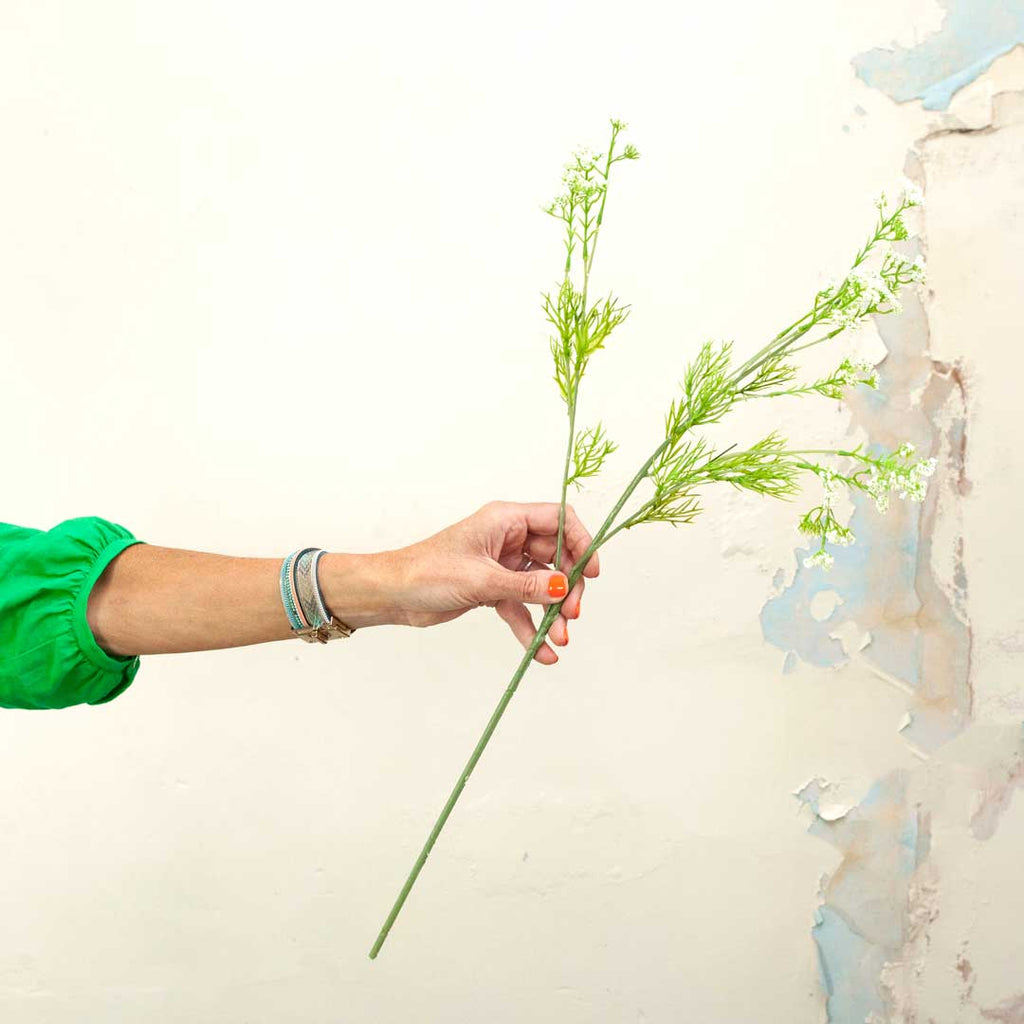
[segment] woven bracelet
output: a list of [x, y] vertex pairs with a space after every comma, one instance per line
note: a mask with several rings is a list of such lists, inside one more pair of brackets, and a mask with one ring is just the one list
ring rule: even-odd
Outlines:
[[314, 548], [304, 548], [291, 553], [283, 560], [280, 573], [280, 586], [282, 602], [290, 624], [293, 630], [304, 629], [316, 624], [310, 622], [305, 616], [297, 593], [294, 569], [297, 559], [306, 553], [318, 550]]
[[283, 560], [280, 575], [280, 586], [282, 602], [293, 632], [297, 636], [306, 641], [326, 643], [331, 639], [349, 636], [356, 631], [331, 615], [327, 610], [319, 583], [318, 572], [320, 558], [327, 553], [324, 549], [309, 547], [294, 551]]
[[313, 572], [315, 563], [323, 552], [322, 549], [310, 548], [304, 551], [296, 558], [293, 569], [294, 589], [297, 599], [300, 613], [310, 627], [325, 625], [330, 617], [322, 612], [322, 601], [318, 595], [318, 584]]

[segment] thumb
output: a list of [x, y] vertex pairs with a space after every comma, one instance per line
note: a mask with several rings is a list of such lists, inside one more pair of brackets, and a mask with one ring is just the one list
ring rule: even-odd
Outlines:
[[563, 572], [549, 570], [511, 571], [494, 562], [483, 575], [479, 588], [478, 601], [492, 601], [511, 599], [523, 602], [548, 605], [557, 603], [565, 598], [568, 592], [568, 579]]

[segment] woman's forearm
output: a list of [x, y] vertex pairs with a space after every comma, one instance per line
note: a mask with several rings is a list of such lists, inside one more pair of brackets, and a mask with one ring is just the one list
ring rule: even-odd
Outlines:
[[[282, 558], [237, 557], [137, 543], [115, 558], [94, 585], [87, 606], [87, 621], [99, 645], [110, 654], [125, 656], [221, 649], [292, 638], [292, 632], [282, 603], [279, 581]], [[387, 605], [395, 565], [388, 552], [368, 554], [328, 553], [321, 558], [318, 574], [326, 607], [331, 614], [353, 628], [387, 621]]]

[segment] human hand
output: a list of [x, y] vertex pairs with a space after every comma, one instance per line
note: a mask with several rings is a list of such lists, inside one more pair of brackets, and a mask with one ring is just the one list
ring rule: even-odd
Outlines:
[[[426, 539], [403, 548], [368, 556], [375, 561], [367, 579], [377, 579], [377, 595], [373, 610], [360, 612], [358, 603], [351, 605], [351, 586], [347, 592], [352, 610], [346, 616], [345, 599], [340, 593], [337, 608], [325, 584], [325, 601], [333, 613], [356, 629], [359, 625], [388, 623], [425, 626], [447, 622], [478, 606], [492, 606], [526, 649], [534, 639], [537, 631], [527, 604], [563, 604], [547, 636], [560, 647], [568, 643], [567, 618], [578, 618], [586, 578], [599, 575], [599, 556], [595, 550], [571, 592], [565, 594], [568, 573], [593, 540], [571, 506], [566, 506], [560, 573], [551, 568], [555, 553], [559, 504], [492, 501], [473, 514]], [[559, 657], [546, 641], [538, 647], [534, 660], [553, 665]], [[325, 555], [323, 561], [329, 569], [334, 557], [354, 557]]]

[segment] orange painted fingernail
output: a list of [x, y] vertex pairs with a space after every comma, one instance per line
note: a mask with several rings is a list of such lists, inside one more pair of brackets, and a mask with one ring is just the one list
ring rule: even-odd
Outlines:
[[572, 618], [578, 618], [580, 614], [581, 608], [581, 600], [577, 603], [577, 608], [575, 614]]
[[567, 580], [565, 576], [561, 574], [556, 574], [549, 579], [548, 590], [549, 597], [564, 597], [567, 591]]

